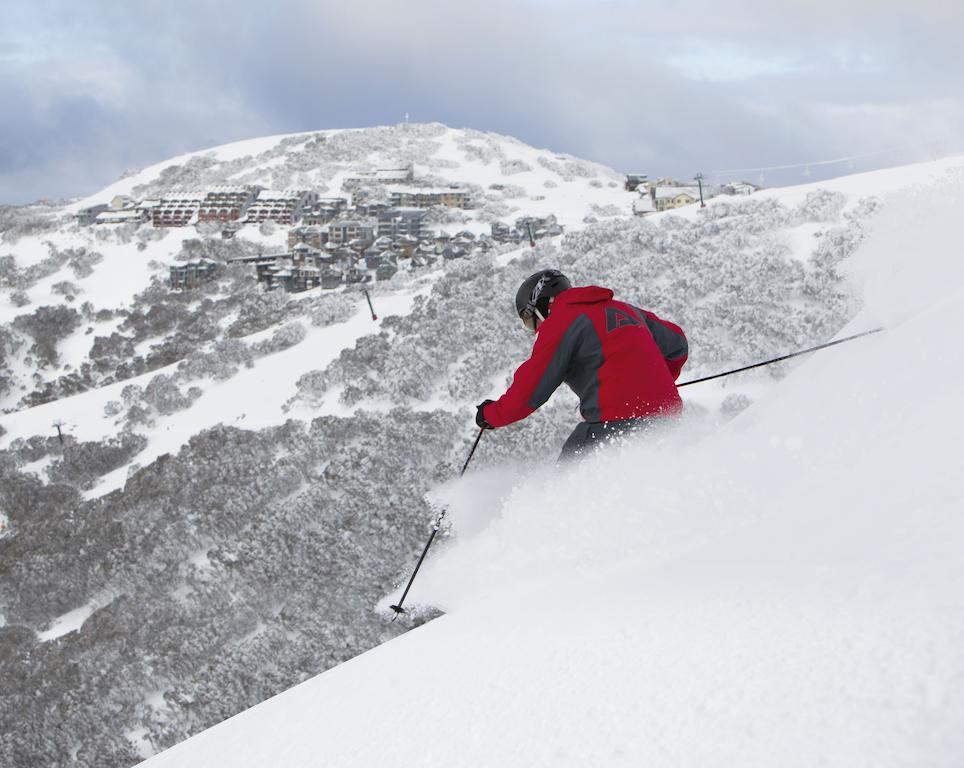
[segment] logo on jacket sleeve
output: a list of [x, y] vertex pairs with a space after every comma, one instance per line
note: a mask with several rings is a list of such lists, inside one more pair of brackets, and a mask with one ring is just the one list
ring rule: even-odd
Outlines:
[[636, 326], [640, 325], [640, 321], [633, 315], [627, 311], [614, 306], [606, 307], [606, 312], [607, 334], [622, 327], [629, 326]]

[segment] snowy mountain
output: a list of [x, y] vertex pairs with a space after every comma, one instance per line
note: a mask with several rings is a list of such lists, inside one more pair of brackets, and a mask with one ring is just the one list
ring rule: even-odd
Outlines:
[[[793, 368], [775, 369], [687, 389], [687, 427], [598, 467], [551, 479], [550, 463], [574, 420], [574, 400], [562, 392], [526, 423], [486, 437], [465, 482], [447, 489], [473, 437], [473, 404], [498, 393], [531, 342], [508, 309], [517, 284], [539, 266], [556, 265], [580, 283], [601, 283], [683, 325], [691, 339], [690, 377], [792, 350], [879, 319], [890, 326], [894, 285], [917, 277], [895, 268], [919, 228], [940, 245], [945, 231], [929, 222], [960, 183], [960, 160], [909, 167], [693, 207], [640, 220], [629, 216], [634, 198], [611, 170], [493, 135], [429, 125], [273, 137], [188, 155], [128, 177], [91, 198], [62, 207], [37, 206], [9, 213], [0, 247], [0, 347], [6, 412], [0, 420], [0, 763], [16, 765], [129, 765], [407, 631], [372, 609], [407, 575], [440, 499], [453, 507], [454, 535], [435, 556], [412, 597], [449, 614], [263, 706], [185, 745], [244, 761], [226, 746], [243, 720], [254, 734], [302, 715], [290, 697], [308, 695], [324, 711], [369, 695], [365, 678], [385, 664], [445, 655], [446, 632], [480, 657], [479, 670], [449, 671], [436, 690], [439, 707], [468, 714], [447, 684], [488, 668], [493, 698], [511, 678], [491, 668], [499, 655], [530, 670], [534, 690], [559, 657], [548, 653], [543, 666], [524, 655], [556, 637], [564, 659], [592, 658], [595, 631], [619, 660], [619, 634], [639, 626], [614, 614], [619, 597], [636, 607], [639, 584], [649, 583], [639, 616], [666, 625], [675, 615], [659, 578], [674, 569], [698, 592], [683, 560], [709, 546], [712, 557], [736, 562], [739, 553], [721, 544], [746, 529], [762, 543], [775, 498], [787, 507], [788, 531], [803, 525], [807, 497], [832, 517], [840, 508], [813, 490], [814, 478], [864, 449], [860, 408], [847, 428], [843, 396], [832, 410], [849, 439], [821, 434], [813, 410], [836, 375], [832, 366], [809, 383], [808, 372], [859, 355], [852, 347]], [[232, 241], [194, 230], [80, 227], [72, 214], [118, 195], [156, 196], [177, 188], [218, 184], [307, 187], [334, 195], [351, 175], [411, 164], [422, 182], [471, 187], [476, 207], [448, 212], [439, 228], [479, 232], [521, 216], [556, 216], [568, 234], [447, 262], [370, 285], [377, 322], [359, 290], [263, 292], [248, 266], [235, 265], [198, 292], [172, 292], [165, 283], [169, 264], [202, 256], [216, 261], [286, 246], [285, 230], [245, 226]], [[368, 721], [362, 718], [325, 740], [333, 754], [367, 753], [348, 736]], [[318, 745], [292, 736], [290, 763], [308, 764]], [[626, 468], [641, 459], [653, 472], [625, 483]], [[883, 422], [874, 446], [882, 452], [891, 438]], [[748, 566], [728, 576], [737, 587], [752, 575]], [[891, 340], [864, 345], [886, 357]], [[576, 602], [554, 603], [556, 584]], [[640, 520], [639, 508], [668, 512]], [[935, 291], [955, 286], [953, 270]], [[502, 651], [482, 655], [483, 639]], [[681, 617], [700, 627], [702, 612]]]
[[444, 608], [447, 615], [311, 680], [148, 761], [147, 766], [465, 765], [952, 766], [964, 755], [964, 531], [958, 427], [964, 423], [960, 387], [964, 356], [946, 336], [964, 325], [964, 269], [953, 248], [964, 180], [960, 168], [934, 185], [906, 191], [891, 201], [848, 266], [863, 296], [863, 308], [841, 332], [859, 331], [883, 322], [887, 332], [820, 353], [800, 365], [737, 418], [707, 433], [699, 424], [650, 436], [561, 473], [553, 467], [528, 467], [514, 484], [496, 470], [478, 470], [441, 494], [457, 514], [454, 536], [417, 583], [418, 598]]

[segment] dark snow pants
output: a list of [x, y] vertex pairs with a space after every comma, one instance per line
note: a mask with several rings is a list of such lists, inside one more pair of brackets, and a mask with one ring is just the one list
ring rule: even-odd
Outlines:
[[651, 419], [640, 418], [603, 422], [582, 422], [578, 424], [564, 444], [558, 462], [564, 462], [583, 457], [592, 453], [605, 444], [611, 442], [619, 436], [639, 431], [652, 421]]

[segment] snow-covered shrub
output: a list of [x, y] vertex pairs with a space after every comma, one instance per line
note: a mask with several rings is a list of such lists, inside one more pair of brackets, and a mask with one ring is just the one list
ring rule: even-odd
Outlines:
[[[53, 453], [57, 453], [62, 449], [58, 437], [35, 435], [28, 438], [18, 438], [12, 441], [7, 450], [15, 456], [18, 464], [25, 464], [35, 462]], [[68, 435], [66, 441], [73, 441]]]
[[618, 206], [611, 204], [604, 205], [592, 204], [590, 208], [591, 213], [599, 217], [613, 217], [625, 215], [625, 211]]
[[246, 343], [238, 339], [226, 338], [216, 342], [207, 349], [193, 352], [177, 366], [177, 380], [184, 381], [207, 378], [218, 380], [226, 380], [235, 375], [241, 366], [250, 367], [253, 363], [254, 355]]
[[597, 170], [589, 163], [570, 156], [561, 156], [554, 158], [541, 155], [536, 159], [539, 165], [555, 173], [565, 181], [573, 181], [578, 177], [591, 178], [597, 175]]
[[166, 237], [170, 230], [162, 227], [156, 228], [148, 224], [138, 227], [135, 237], [138, 242], [146, 244], [159, 241]]
[[15, 242], [23, 237], [34, 236], [48, 232], [57, 228], [60, 223], [54, 214], [54, 210], [42, 204], [23, 206], [0, 206], [0, 242]]
[[148, 406], [135, 403], [128, 408], [124, 418], [125, 428], [130, 429], [138, 426], [153, 427], [155, 423], [153, 416], [154, 410]]
[[44, 259], [23, 269], [17, 267], [15, 258], [9, 254], [0, 258], [0, 286], [23, 290], [29, 289], [39, 281], [56, 273], [61, 270], [71, 257], [72, 251], [60, 251], [48, 242], [49, 253]]
[[10, 293], [10, 300], [13, 305], [18, 308], [26, 306], [31, 303], [30, 296], [24, 291], [18, 290]]
[[119, 361], [132, 358], [135, 352], [135, 346], [131, 338], [115, 332], [108, 336], [95, 336], [89, 355], [96, 368], [102, 372], [112, 372]]
[[483, 145], [472, 142], [459, 143], [459, 147], [467, 160], [480, 163], [487, 165], [499, 159], [499, 155], [492, 147], [487, 144]]
[[104, 412], [105, 416], [112, 417], [121, 413], [124, 409], [120, 401], [112, 400], [106, 403], [104, 407]]
[[515, 159], [509, 160], [503, 159], [500, 164], [500, 170], [502, 174], [507, 176], [531, 171], [532, 167], [527, 163], [520, 159]]
[[189, 407], [192, 401], [189, 396], [181, 392], [174, 376], [166, 374], [158, 374], [151, 379], [146, 386], [143, 393], [143, 401], [162, 415], [167, 415]]
[[140, 402], [143, 396], [143, 387], [135, 384], [128, 384], [121, 391], [121, 397], [125, 406], [130, 406]]
[[87, 277], [93, 273], [93, 266], [103, 260], [103, 255], [95, 251], [90, 251], [84, 248], [69, 251], [68, 265], [74, 273], [75, 277], [79, 279]]
[[41, 366], [47, 365], [54, 366], [58, 364], [57, 346], [59, 342], [73, 333], [81, 325], [81, 316], [75, 309], [60, 305], [55, 306], [41, 306], [31, 314], [17, 316], [13, 322], [13, 327], [32, 338], [34, 343], [30, 350]]
[[526, 191], [522, 186], [507, 184], [500, 184], [499, 187], [503, 199], [508, 200], [526, 197]]
[[269, 339], [254, 344], [254, 353], [258, 356], [263, 356], [275, 353], [299, 344], [306, 338], [307, 333], [302, 323], [295, 321], [286, 324], [275, 331]]
[[194, 189], [213, 182], [215, 180], [210, 173], [219, 163], [212, 153], [204, 155], [191, 157], [182, 165], [174, 165], [168, 166], [162, 170], [157, 178], [151, 182], [134, 187], [131, 194], [138, 199], [147, 199], [160, 197], [171, 192], [176, 189]]
[[83, 488], [92, 487], [97, 478], [126, 464], [147, 445], [147, 438], [130, 432], [123, 432], [119, 436], [98, 442], [71, 443], [63, 449], [63, 458], [52, 463], [48, 469], [48, 475], [52, 482], [59, 482], [77, 485]]
[[807, 194], [806, 198], [797, 208], [796, 212], [802, 221], [819, 223], [833, 221], [838, 219], [846, 203], [846, 198], [842, 193], [823, 189], [819, 189]]
[[76, 295], [82, 292], [82, 289], [74, 283], [65, 280], [54, 284], [51, 287], [51, 293], [58, 295], [62, 295], [69, 300], [73, 300]]
[[318, 303], [311, 310], [309, 315], [312, 326], [321, 327], [345, 321], [355, 312], [355, 302], [342, 292], [322, 297]]
[[493, 221], [504, 218], [519, 210], [518, 208], [501, 201], [486, 201], [481, 209], [476, 212], [476, 218], [484, 222]]
[[446, 158], [432, 157], [422, 161], [426, 167], [436, 169], [457, 169], [462, 166], [457, 162]]
[[232, 323], [227, 330], [227, 335], [236, 338], [246, 336], [264, 330], [277, 324], [283, 320], [286, 312], [287, 297], [281, 290], [261, 293], [253, 293], [243, 296], [237, 320]]

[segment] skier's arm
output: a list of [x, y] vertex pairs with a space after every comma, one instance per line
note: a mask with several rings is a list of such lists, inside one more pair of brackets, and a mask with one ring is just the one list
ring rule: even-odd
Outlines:
[[556, 325], [550, 317], [542, 327], [537, 336], [530, 358], [518, 368], [514, 375], [512, 384], [502, 397], [484, 407], [484, 420], [493, 427], [502, 427], [525, 418], [546, 402], [551, 395], [563, 381], [570, 364], [575, 345], [575, 335], [583, 323], [574, 322], [568, 327]]
[[652, 312], [636, 308], [643, 317], [675, 381], [679, 376], [688, 356], [688, 343], [682, 329], [674, 323], [660, 318]]

